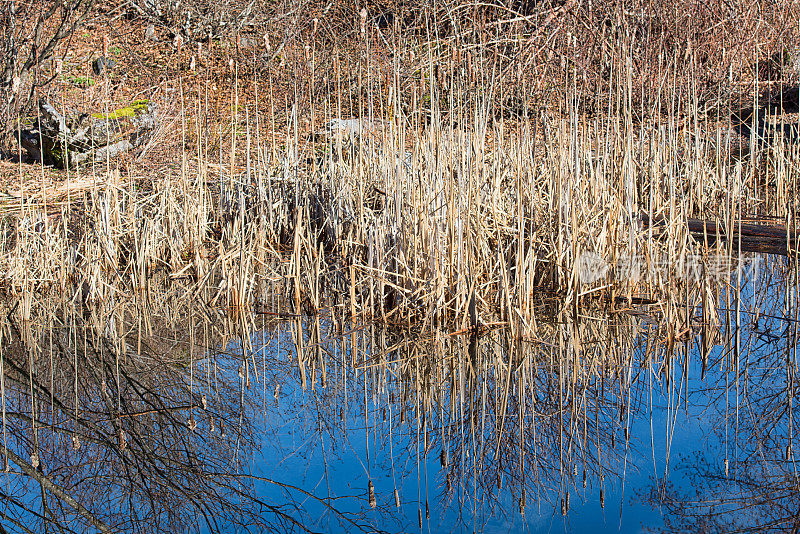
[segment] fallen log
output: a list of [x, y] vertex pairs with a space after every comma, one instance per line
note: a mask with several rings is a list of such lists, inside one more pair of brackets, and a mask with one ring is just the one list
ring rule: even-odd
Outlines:
[[89, 161], [103, 161], [140, 146], [149, 139], [158, 124], [155, 106], [147, 100], [140, 100], [108, 113], [99, 113], [70, 116], [61, 115], [48, 101], [42, 100], [39, 104], [39, 116], [31, 129], [19, 130], [19, 142], [32, 159], [61, 168], [70, 167]]
[[[789, 255], [790, 251], [797, 251], [798, 238], [800, 234], [797, 230], [789, 230], [786, 225], [745, 223], [737, 221], [728, 229], [721, 221], [690, 218], [686, 222], [689, 232], [695, 240], [706, 242], [711, 246], [718, 240], [731, 243], [733, 250], [737, 252], [751, 252], [782, 255]], [[662, 227], [666, 225], [666, 219], [662, 216], [654, 217], [652, 221], [647, 213], [641, 213], [640, 218], [644, 227]]]

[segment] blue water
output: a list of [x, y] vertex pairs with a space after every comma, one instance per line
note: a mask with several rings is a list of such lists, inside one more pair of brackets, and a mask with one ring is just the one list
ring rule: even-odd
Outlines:
[[[440, 464], [440, 447], [432, 446], [426, 456], [423, 444], [417, 444], [415, 424], [397, 425], [398, 412], [391, 409], [384, 422], [379, 406], [371, 406], [366, 422], [363, 411], [363, 381], [352, 379], [349, 403], [343, 403], [341, 394], [331, 394], [331, 382], [325, 390], [318, 384], [303, 391], [294, 379], [283, 381], [277, 402], [269, 396], [262, 410], [263, 450], [251, 460], [252, 473], [305, 490], [308, 494], [264, 482], [257, 485], [258, 495], [271, 502], [292, 502], [294, 511], [311, 530], [320, 532], [367, 531], [444, 533], [561, 532], [637, 532], [664, 525], [661, 509], [642, 502], [640, 494], [665, 478], [680, 488], [689, 489], [681, 473], [680, 458], [700, 454], [713, 460], [720, 443], [711, 430], [713, 422], [703, 393], [692, 393], [688, 405], [653, 374], [649, 383], [644, 372], [634, 386], [639, 398], [639, 409], [630, 415], [630, 442], [626, 448], [622, 431], [618, 428], [614, 466], [603, 478], [587, 475], [587, 487], [582, 488], [580, 473], [570, 490], [570, 510], [561, 515], [561, 493], [551, 484], [542, 484], [535, 495], [527, 494], [524, 514], [519, 513], [519, 494], [511, 490], [508, 482], [488, 493], [474, 491], [469, 477], [450, 494], [445, 491], [445, 476]], [[695, 357], [689, 367], [689, 393], [712, 385], [720, 376], [712, 372], [701, 382], [699, 362]], [[374, 510], [369, 506], [368, 485], [371, 478], [377, 503]], [[282, 344], [286, 360], [296, 358], [290, 345]], [[600, 506], [600, 484], [605, 494], [605, 507]], [[401, 506], [395, 507], [394, 490], [398, 490]], [[265, 345], [260, 350], [275, 351], [277, 346]], [[337, 514], [326, 506], [326, 502], [337, 509]], [[548, 473], [558, 480], [559, 473]], [[421, 512], [422, 527], [417, 523]]]
[[[765, 275], [761, 287], [746, 284], [740, 295], [716, 303], [721, 315], [708, 319], [717, 337], [704, 365], [699, 345], [704, 318], [694, 309], [689, 323], [679, 321], [672, 332], [686, 334], [672, 345], [665, 324], [641, 311], [633, 314], [582, 311], [579, 324], [542, 322], [527, 341], [511, 341], [507, 331], [496, 330], [474, 339], [445, 332], [402, 332], [364, 324], [340, 335], [325, 316], [261, 326], [246, 337], [212, 348], [191, 367], [169, 362], [140, 370], [134, 358], [128, 371], [145, 377], [163, 405], [133, 394], [141, 388], [123, 380], [121, 390], [132, 397], [127, 418], [107, 411], [115, 388], [87, 373], [79, 412], [96, 421], [83, 429], [78, 448], [73, 440], [71, 401], [40, 417], [56, 426], [37, 425], [40, 443], [36, 457], [28, 439], [29, 385], [5, 389], [10, 448], [17, 448], [17, 467], [36, 464], [119, 531], [261, 532], [270, 524], [273, 532], [417, 532], [421, 533], [588, 532], [721, 532], [800, 531], [800, 480], [795, 454], [800, 448], [796, 424], [798, 419], [800, 314], [796, 289], [786, 282], [785, 262], [771, 265], [778, 284]], [[36, 478], [13, 467], [3, 477], [0, 523], [12, 533], [19, 523], [38, 533], [46, 520], [86, 532], [86, 514], [65, 512], [43, 520], [43, 493]], [[112, 416], [123, 420], [121, 439], [115, 432]], [[249, 322], [236, 329], [237, 335], [253, 326]], [[36, 401], [47, 407], [46, 394]]]
[[[352, 353], [352, 337], [334, 335], [322, 318], [317, 338], [308, 333], [312, 318], [304, 326], [303, 353], [307, 368], [307, 388], [301, 388], [297, 347], [288, 325], [275, 327], [253, 335], [251, 361], [263, 368], [265, 380], [256, 387], [256, 429], [262, 448], [252, 455], [244, 454], [259, 499], [282, 506], [281, 510], [314, 532], [405, 532], [438, 533], [573, 532], [729, 531], [767, 524], [779, 531], [791, 523], [792, 510], [800, 509], [797, 468], [784, 450], [800, 448], [794, 423], [799, 408], [788, 404], [788, 392], [800, 393], [797, 382], [786, 381], [797, 373], [795, 323], [782, 286], [769, 287], [769, 277], [746, 282], [738, 297], [719, 302], [720, 311], [740, 306], [739, 317], [721, 314], [716, 344], [710, 349], [704, 374], [697, 331], [666, 360], [653, 352], [645, 362], [649, 336], [663, 344], [664, 331], [648, 330], [644, 321], [623, 321], [609, 345], [624, 345], [623, 337], [631, 340], [620, 376], [593, 374], [559, 408], [559, 372], [545, 363], [564, 360], [553, 352], [556, 342], [527, 343], [521, 353], [537, 363], [524, 392], [512, 391], [500, 448], [492, 426], [502, 418], [497, 406], [484, 406], [480, 392], [485, 389], [489, 398], [500, 389], [506, 367], [471, 375], [462, 368], [454, 380], [471, 380], [477, 414], [471, 417], [443, 380], [422, 417], [415, 417], [414, 371], [402, 377], [399, 363], [430, 357], [424, 343], [402, 341], [391, 349], [377, 326], [356, 332], [358, 352]], [[470, 347], [466, 339], [441, 337], [435, 358], [451, 358], [464, 367], [470, 359], [491, 362], [499, 347], [505, 347], [502, 332], [489, 335]], [[515, 410], [524, 402], [526, 465], [520, 466]], [[581, 340], [583, 362], [607, 350], [606, 340]], [[448, 435], [445, 470], [440, 462], [444, 434]], [[402, 389], [410, 386], [403, 419]], [[523, 480], [526, 486], [524, 511], [519, 510]], [[374, 487], [374, 508], [369, 501], [369, 481]], [[228, 349], [241, 359], [240, 346]], [[587, 407], [571, 413], [572, 403]], [[512, 384], [521, 383], [515, 369]]]

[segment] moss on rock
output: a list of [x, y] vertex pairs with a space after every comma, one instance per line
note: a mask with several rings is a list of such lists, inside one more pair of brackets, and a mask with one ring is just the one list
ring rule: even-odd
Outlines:
[[115, 110], [107, 114], [103, 113], [94, 113], [90, 116], [94, 118], [104, 120], [118, 120], [120, 119], [134, 117], [138, 114], [146, 112], [149, 110], [150, 100], [137, 100], [126, 106]]

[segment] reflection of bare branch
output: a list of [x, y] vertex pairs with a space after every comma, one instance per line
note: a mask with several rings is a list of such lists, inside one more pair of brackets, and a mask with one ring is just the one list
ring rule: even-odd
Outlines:
[[38, 481], [47, 490], [72, 507], [92, 525], [100, 531], [106, 533], [111, 533], [112, 531], [109, 526], [97, 518], [88, 510], [72, 497], [62, 488], [55, 484], [47, 477], [40, 473], [30, 464], [24, 460], [7, 447], [3, 447], [3, 453], [16, 464], [17, 464], [24, 473]]
[[[377, 534], [381, 534], [383, 531], [374, 527], [367, 527], [358, 523], [336, 508], [329, 503], [330, 499], [323, 499], [295, 485], [282, 482], [266, 477], [251, 475], [243, 475], [239, 478], [266, 482], [284, 489], [299, 493], [319, 503], [340, 519], [352, 527], [363, 532], [368, 531]], [[306, 526], [300, 523], [290, 516], [279, 511], [277, 507], [258, 500], [260, 504], [277, 514], [281, 515], [285, 520], [307, 532], [311, 532]]]
[[794, 344], [796, 317], [788, 314], [787, 294], [773, 288], [786, 283], [785, 266], [781, 261], [767, 263], [763, 277], [752, 281], [745, 291], [750, 292], [748, 309], [721, 309], [729, 318], [730, 335], [723, 345], [709, 355], [709, 383], [690, 400], [705, 407], [713, 416], [714, 429], [713, 438], [719, 444], [705, 454], [695, 454], [683, 458], [679, 465], [686, 484], [657, 483], [641, 495], [644, 500], [666, 511], [664, 532], [797, 532], [800, 527], [800, 481], [795, 466], [794, 451], [797, 447], [797, 437], [793, 431], [800, 409], [793, 400], [800, 393]]
[[[38, 530], [53, 527], [66, 532], [83, 529], [90, 516], [111, 531], [151, 532], [180, 531], [184, 528], [223, 532], [237, 526], [250, 531], [307, 532], [314, 530], [304, 523], [308, 516], [299, 502], [292, 506], [292, 495], [272, 504], [257, 496], [253, 483], [260, 481], [274, 483], [297, 495], [313, 496], [295, 486], [257, 477], [243, 468], [259, 448], [252, 421], [259, 396], [251, 389], [252, 355], [208, 349], [210, 338], [193, 344], [205, 356], [183, 359], [187, 339], [168, 334], [159, 323], [140, 345], [142, 351], [117, 352], [130, 343], [98, 335], [93, 326], [104, 322], [93, 316], [62, 316], [60, 311], [47, 320], [57, 327], [38, 332], [9, 314], [3, 320], [2, 358], [5, 387], [5, 430], [7, 459], [21, 466], [19, 472], [9, 474], [17, 486], [5, 500], [7, 521]], [[314, 498], [352, 530], [374, 530], [355, 515], [340, 512], [333, 501]], [[269, 365], [277, 373], [281, 365]]]

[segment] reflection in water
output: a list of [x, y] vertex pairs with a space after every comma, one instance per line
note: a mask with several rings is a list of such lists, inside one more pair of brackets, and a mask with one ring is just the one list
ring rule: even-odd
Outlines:
[[[371, 500], [370, 487], [376, 479], [390, 478], [373, 502], [389, 513], [393, 507], [413, 510], [417, 524], [428, 520], [433, 507], [438, 512], [449, 505], [463, 510], [461, 521], [472, 525], [470, 512], [480, 510], [483, 515], [513, 521], [515, 515], [555, 504], [567, 515], [572, 497], [585, 494], [587, 485], [597, 489], [604, 500], [605, 477], [620, 477], [629, 447], [630, 408], [644, 402], [632, 371], [643, 347], [635, 347], [636, 321], [625, 315], [615, 324], [586, 317], [578, 326], [571, 323], [542, 325], [540, 333], [549, 340], [513, 342], [504, 329], [481, 336], [398, 336], [370, 325], [342, 337], [330, 337], [322, 346], [327, 357], [316, 361], [312, 374], [328, 376], [325, 388], [311, 380], [305, 393], [298, 393], [294, 376], [277, 375], [267, 383], [280, 399], [291, 398], [297, 403], [279, 407], [281, 425], [306, 426], [308, 430], [285, 438], [292, 443], [313, 440], [303, 455], [325, 454], [319, 442], [363, 438], [360, 447], [368, 456], [348, 461], [354, 467], [353, 480], [362, 480], [363, 499]], [[422, 480], [409, 494], [403, 493], [404, 476]], [[574, 354], [576, 335], [583, 344], [582, 361]], [[278, 349], [271, 343], [263, 343], [256, 349], [271, 354]], [[399, 473], [398, 465], [413, 465], [412, 470]], [[274, 427], [268, 434], [280, 435], [281, 430]], [[275, 456], [296, 454], [285, 449]], [[432, 470], [437, 480], [426, 479]], [[285, 337], [275, 332], [273, 341]]]
[[[638, 525], [713, 532], [751, 526], [787, 531], [797, 526], [798, 479], [795, 467], [796, 319], [792, 291], [770, 288], [772, 274], [785, 278], [781, 265], [772, 265], [758, 285], [721, 296], [708, 292], [704, 306], [670, 306], [664, 315], [656, 306], [603, 306], [571, 311], [544, 304], [522, 339], [503, 327], [482, 331], [400, 330], [346, 321], [332, 313], [277, 322], [271, 314], [247, 314], [204, 308], [174, 300], [92, 305], [83, 301], [36, 308], [49, 311], [23, 319], [18, 307], [4, 310], [2, 322], [4, 477], [0, 486], [2, 522], [14, 530], [131, 532], [344, 531], [496, 531], [576, 528], [585, 520], [611, 531]], [[671, 440], [689, 420], [702, 425], [702, 443]], [[649, 514], [637, 504], [642, 497], [655, 507]]]
[[795, 399], [798, 394], [798, 321], [795, 289], [777, 292], [753, 292], [744, 295], [738, 321], [732, 315], [729, 342], [720, 346], [710, 355], [711, 365], [722, 371], [689, 396], [688, 403], [708, 407], [710, 446], [704, 453], [683, 455], [672, 480], [663, 480], [642, 493], [644, 498], [665, 512], [665, 532], [797, 532], [800, 528], [800, 475], [795, 457], [799, 442], [794, 426], [800, 415]]
[[[3, 328], [3, 436], [6, 470], [0, 491], [5, 503], [0, 510], [7, 526], [44, 533], [55, 525], [82, 532], [88, 525], [101, 532], [135, 531], [148, 532], [181, 531], [205, 522], [210, 529], [242, 523], [257, 525], [276, 511], [278, 521], [284, 519], [274, 507], [253, 499], [247, 480], [236, 475], [241, 471], [234, 451], [251, 447], [254, 442], [249, 418], [245, 418], [238, 383], [227, 381], [221, 372], [214, 376], [185, 373], [190, 360], [186, 350], [187, 343], [162, 330], [141, 341], [141, 348], [114, 346], [73, 315], [67, 325], [55, 314], [49, 329], [36, 332], [10, 321]], [[213, 398], [203, 392], [214, 390]]]

